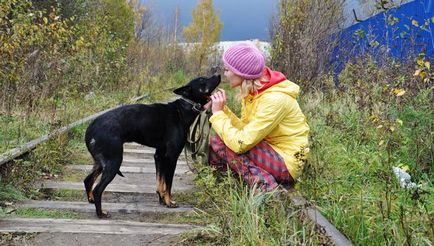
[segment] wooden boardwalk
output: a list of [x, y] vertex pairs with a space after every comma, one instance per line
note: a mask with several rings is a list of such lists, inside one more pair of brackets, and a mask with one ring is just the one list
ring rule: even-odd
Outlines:
[[[82, 182], [50, 181], [44, 181], [36, 184], [36, 188], [54, 191], [59, 190], [76, 190], [83, 191], [83, 197], [75, 201], [29, 200], [18, 203], [17, 208], [32, 208], [53, 211], [71, 211], [78, 214], [78, 219], [11, 218], [0, 219], [0, 232], [27, 233], [38, 233], [28, 245], [47, 245], [47, 238], [56, 245], [163, 245], [176, 245], [179, 240], [178, 234], [199, 228], [195, 225], [171, 223], [166, 220], [169, 214], [190, 214], [194, 209], [191, 205], [181, 202], [179, 208], [172, 209], [159, 205], [156, 191], [155, 176], [155, 167], [153, 159], [153, 149], [129, 143], [124, 145], [124, 162], [121, 170], [126, 178], [118, 176], [109, 184], [103, 196], [103, 209], [108, 210], [113, 218], [103, 220], [96, 217], [94, 205], [87, 202]], [[182, 156], [176, 169], [172, 192], [190, 192], [194, 190], [193, 175], [189, 170]], [[79, 164], [67, 166], [68, 170], [80, 170], [83, 175], [82, 180], [92, 166]], [[161, 217], [165, 221], [159, 221]]]

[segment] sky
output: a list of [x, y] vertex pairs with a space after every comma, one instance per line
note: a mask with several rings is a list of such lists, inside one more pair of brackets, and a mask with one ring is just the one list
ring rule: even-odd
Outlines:
[[[221, 41], [232, 41], [254, 39], [265, 41], [269, 40], [268, 26], [269, 26], [272, 14], [276, 12], [278, 0], [213, 0], [214, 10], [221, 10], [220, 18], [224, 25], [222, 30], [221, 37]], [[187, 26], [192, 20], [191, 14], [193, 9], [197, 4], [199, 0], [142, 0], [142, 2], [150, 6], [156, 18], [163, 23], [168, 25], [172, 20], [177, 5], [180, 9], [180, 17], [182, 26]]]

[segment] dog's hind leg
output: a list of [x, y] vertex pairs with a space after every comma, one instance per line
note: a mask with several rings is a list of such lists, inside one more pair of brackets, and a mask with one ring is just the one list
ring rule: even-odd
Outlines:
[[109, 216], [108, 212], [102, 210], [102, 204], [101, 206], [102, 198], [102, 194], [109, 183], [113, 180], [116, 175], [121, 163], [121, 159], [116, 161], [110, 161], [104, 168], [102, 172], [101, 180], [100, 181], [95, 187], [93, 190], [94, 199], [96, 210], [97, 216], [100, 218], [108, 218]]
[[107, 186], [114, 178], [118, 172], [119, 172], [123, 157], [123, 146], [121, 142], [113, 141], [110, 143], [110, 147], [105, 148], [103, 154], [102, 152], [98, 159], [100, 161], [102, 169], [102, 174], [101, 179], [98, 183], [93, 190], [94, 199], [96, 210], [97, 216], [100, 218], [109, 217], [108, 212], [103, 212], [101, 206], [101, 202], [102, 194]]
[[95, 163], [91, 173], [84, 179], [84, 183], [86, 191], [87, 197], [89, 203], [94, 203], [94, 198], [92, 190], [93, 185], [98, 176], [101, 174], [102, 170], [102, 168], [100, 164], [96, 161], [95, 162]]

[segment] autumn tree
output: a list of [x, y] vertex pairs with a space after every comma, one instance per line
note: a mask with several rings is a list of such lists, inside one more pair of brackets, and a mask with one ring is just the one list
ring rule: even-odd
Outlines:
[[223, 24], [219, 19], [220, 11], [216, 12], [213, 7], [212, 0], [200, 0], [197, 6], [192, 12], [192, 22], [182, 31], [186, 42], [191, 44], [190, 56], [193, 63], [193, 71], [197, 71], [198, 73], [203, 72], [209, 56], [215, 54], [214, 44], [220, 40], [220, 35]]
[[[325, 70], [323, 66], [327, 61], [336, 44], [338, 31], [342, 18], [342, 0], [279, 0], [278, 11], [278, 15], [272, 22], [271, 28], [269, 28], [272, 42], [271, 46], [271, 66], [275, 69], [282, 71], [296, 81], [300, 83], [311, 83], [318, 74]], [[309, 84], [304, 84], [304, 87], [310, 87], [315, 85]], [[330, 38], [333, 33], [335, 38]]]

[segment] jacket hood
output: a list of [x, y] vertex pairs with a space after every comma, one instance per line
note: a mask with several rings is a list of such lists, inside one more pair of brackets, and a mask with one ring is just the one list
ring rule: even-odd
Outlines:
[[286, 79], [285, 75], [282, 73], [278, 71], [274, 71], [267, 67], [265, 67], [263, 73], [265, 77], [269, 78], [268, 82], [260, 82], [264, 85], [263, 86], [258, 92], [260, 94], [268, 92], [276, 92], [274, 91], [281, 92], [287, 94], [296, 99], [299, 93], [300, 89], [300, 87], [296, 84]]

